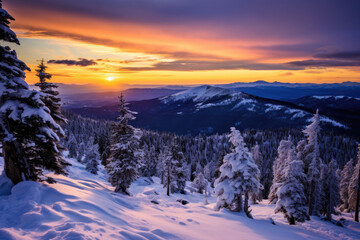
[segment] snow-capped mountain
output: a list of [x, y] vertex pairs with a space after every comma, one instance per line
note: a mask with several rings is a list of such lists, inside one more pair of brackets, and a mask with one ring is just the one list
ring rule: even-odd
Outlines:
[[[154, 130], [175, 132], [181, 134], [194, 134], [205, 133], [207, 134], [228, 132], [231, 126], [235, 126], [239, 129], [243, 129], [254, 128], [259, 129], [292, 127], [301, 128], [308, 124], [312, 117], [314, 112], [303, 107], [290, 103], [258, 97], [241, 92], [213, 86], [204, 85], [186, 90], [164, 97], [148, 100], [130, 102], [130, 108], [138, 113], [137, 119], [131, 122], [134, 126]], [[86, 116], [93, 117], [111, 119], [115, 119], [117, 115], [116, 109], [116, 105], [106, 107], [73, 109], [74, 111]], [[341, 122], [336, 121], [326, 116], [321, 117], [324, 127], [347, 129], [347, 126]]]
[[291, 100], [291, 102], [297, 105], [315, 111], [313, 110], [319, 109], [320, 112], [329, 116], [340, 120], [347, 123], [347, 125], [360, 132], [360, 128], [359, 124], [360, 118], [360, 98], [357, 98], [345, 96], [307, 96], [295, 100]]
[[305, 96], [307, 97], [298, 98], [300, 99], [291, 100], [292, 103], [312, 109], [319, 108], [319, 110], [321, 110], [325, 111], [328, 109], [345, 110], [354, 111], [352, 112], [360, 111], [360, 98], [351, 97], [345, 96]]

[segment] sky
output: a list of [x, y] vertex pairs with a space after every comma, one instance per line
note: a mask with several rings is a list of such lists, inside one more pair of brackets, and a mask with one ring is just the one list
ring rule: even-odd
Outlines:
[[37, 81], [34, 70], [40, 59], [45, 59], [54, 82], [73, 84], [96, 84], [100, 86], [117, 87], [123, 84], [170, 84], [174, 85], [191, 84], [208, 84], [258, 81], [301, 82], [324, 83], [351, 81], [360, 82], [360, 1], [356, 0], [183, 0], [36, 0], [3, 0], [3, 6], [16, 20], [9, 25], [17, 34], [21, 42], [20, 46], [11, 45], [17, 52], [20, 59], [26, 62], [32, 71], [27, 74], [27, 82], [32, 83]]

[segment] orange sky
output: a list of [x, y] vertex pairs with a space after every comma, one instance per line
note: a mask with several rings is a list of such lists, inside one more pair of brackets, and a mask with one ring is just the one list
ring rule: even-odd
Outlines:
[[[34, 70], [40, 59], [50, 60], [48, 71], [54, 75], [53, 82], [84, 84], [92, 83], [104, 86], [117, 86], [123, 83], [132, 84], [205, 84], [239, 82], [249, 82], [259, 80], [287, 82], [311, 82], [320, 83], [327, 82], [360, 81], [360, 63], [337, 57], [344, 53], [358, 50], [351, 45], [354, 41], [348, 37], [349, 44], [344, 44], [336, 36], [331, 27], [322, 33], [314, 29], [312, 35], [306, 27], [298, 26], [299, 34], [276, 19], [267, 26], [267, 18], [263, 22], [248, 16], [242, 18], [222, 16], [202, 17], [181, 12], [169, 16], [164, 13], [164, 18], [156, 19], [144, 8], [137, 18], [112, 15], [111, 6], [103, 6], [106, 15], [95, 7], [83, 12], [82, 5], [71, 7], [71, 1], [63, 1], [69, 5], [54, 6], [48, 0], [35, 0], [33, 5], [23, 0], [4, 1], [4, 6], [17, 20], [10, 25], [20, 38], [21, 46], [12, 46], [17, 50], [19, 58], [26, 62], [33, 71], [27, 75], [27, 82], [32, 83], [37, 81]], [[84, 64], [80, 59], [85, 59], [88, 64]], [[147, 14], [150, 20], [146, 19]]]

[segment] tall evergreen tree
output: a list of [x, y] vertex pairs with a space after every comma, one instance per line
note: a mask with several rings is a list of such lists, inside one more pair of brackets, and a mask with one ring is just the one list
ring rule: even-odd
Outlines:
[[184, 155], [180, 148], [180, 144], [179, 139], [175, 138], [172, 142], [170, 148], [165, 150], [162, 157], [163, 162], [164, 176], [164, 187], [167, 187], [167, 195], [169, 195], [169, 191], [172, 193], [178, 193], [185, 194], [186, 178], [186, 167]]
[[[264, 157], [260, 150], [260, 148], [259, 143], [258, 145], [257, 142], [252, 151], [252, 157], [255, 163], [258, 167], [260, 171], [260, 181], [261, 183], [265, 174], [265, 167], [264, 169], [265, 164], [263, 164]], [[263, 191], [259, 191], [257, 194], [253, 193], [251, 195], [251, 199], [254, 204], [258, 201], [260, 201], [263, 199], [262, 192]]]
[[40, 90], [42, 94], [41, 99], [44, 102], [45, 106], [49, 108], [52, 117], [57, 123], [61, 124], [66, 122], [66, 118], [64, 116], [61, 111], [61, 99], [58, 95], [60, 94], [57, 90], [56, 92], [57, 85], [49, 82], [51, 80], [52, 76], [52, 75], [46, 72], [47, 67], [44, 62], [43, 58], [40, 63], [35, 70], [37, 72], [36, 76], [39, 78], [39, 82], [35, 84]]
[[359, 222], [359, 214], [360, 194], [360, 145], [359, 143], [358, 150], [358, 154], [357, 159], [358, 157], [357, 163], [354, 169], [349, 185], [349, 207], [350, 209], [355, 211], [355, 218], [354, 216], [355, 221]]
[[170, 196], [170, 187], [173, 180], [172, 170], [172, 155], [170, 150], [168, 146], [164, 146], [159, 156], [159, 161], [161, 164], [161, 180], [164, 185], [167, 189], [167, 196]]
[[285, 160], [287, 163], [282, 171], [283, 175], [283, 180], [279, 184], [278, 189], [276, 192], [277, 198], [278, 200], [276, 204], [275, 213], [280, 212], [284, 213], [285, 218], [288, 220], [289, 224], [295, 224], [296, 221], [300, 222], [304, 222], [308, 217], [308, 211], [304, 189], [304, 180], [306, 176], [303, 171], [303, 165], [302, 161], [298, 160], [293, 146], [292, 148], [287, 151], [287, 157]]
[[259, 181], [260, 170], [254, 162], [248, 149], [245, 144], [239, 131], [232, 126], [230, 136], [230, 141], [233, 145], [233, 151], [225, 156], [223, 162], [219, 170], [220, 174], [219, 178], [215, 181], [215, 193], [217, 196], [217, 202], [215, 208], [217, 211], [221, 208], [226, 208], [232, 211], [240, 212], [244, 210], [247, 215], [251, 217], [248, 207], [248, 198], [250, 193], [259, 193], [257, 192], [263, 188]]
[[186, 164], [184, 154], [181, 149], [180, 146], [180, 142], [176, 138], [171, 148], [172, 158], [173, 163], [172, 166], [172, 175], [174, 176], [174, 180], [173, 182], [171, 191], [177, 193], [185, 194], [186, 180]]
[[277, 198], [277, 192], [279, 187], [284, 180], [284, 170], [289, 162], [287, 162], [288, 155], [290, 150], [294, 148], [294, 146], [291, 140], [282, 140], [279, 145], [278, 150], [278, 155], [273, 164], [273, 181], [268, 198], [270, 203], [276, 203], [278, 199]]
[[309, 215], [319, 215], [321, 206], [321, 196], [322, 188], [320, 180], [320, 175], [322, 160], [321, 162], [319, 151], [318, 136], [320, 129], [320, 119], [319, 112], [318, 109], [313, 118], [313, 122], [309, 125], [306, 128], [303, 132], [307, 137], [307, 143], [303, 150], [303, 157], [304, 164], [305, 174], [307, 174], [307, 179], [308, 183], [306, 188], [309, 211]]
[[340, 191], [339, 187], [340, 177], [337, 173], [337, 165], [335, 161], [336, 160], [333, 160], [328, 164], [327, 169], [325, 176], [323, 187], [324, 200], [323, 201], [323, 216], [324, 214], [326, 220], [332, 220], [332, 216], [331, 215], [336, 213], [335, 209], [338, 205], [340, 202], [340, 197], [339, 193]]
[[109, 177], [109, 181], [115, 188], [115, 192], [119, 192], [127, 194], [131, 183], [138, 177], [137, 165], [138, 161], [137, 151], [139, 150], [139, 143], [141, 135], [141, 131], [129, 125], [127, 121], [135, 119], [135, 113], [129, 109], [122, 94], [119, 98], [119, 114], [118, 121], [112, 125], [111, 147], [111, 151], [106, 168]]
[[351, 178], [354, 171], [353, 161], [352, 159], [347, 162], [342, 171], [341, 174], [342, 177], [340, 183], [340, 196], [342, 203], [341, 207], [340, 205], [340, 210], [343, 211], [349, 211], [349, 187]]
[[[2, 141], [5, 165], [4, 169], [7, 176], [12, 180], [14, 184], [26, 180], [34, 180], [53, 182], [52, 178], [43, 176], [43, 168], [59, 174], [66, 174], [65, 167], [67, 164], [63, 158], [58, 148], [59, 136], [64, 134], [63, 130], [54, 120], [51, 115], [49, 110], [41, 99], [42, 94], [34, 90], [30, 90], [28, 85], [25, 81], [25, 70], [30, 70], [25, 63], [17, 59], [17, 54], [7, 46], [0, 46], [0, 138]], [[0, 1], [0, 40], [11, 43], [20, 44], [15, 34], [9, 27], [10, 22], [15, 19], [2, 8], [2, 1]]]
[[99, 169], [98, 168], [100, 156], [98, 149], [98, 145], [96, 144], [91, 146], [86, 155], [85, 158], [84, 162], [86, 163], [86, 170], [90, 172], [91, 173], [96, 175]]

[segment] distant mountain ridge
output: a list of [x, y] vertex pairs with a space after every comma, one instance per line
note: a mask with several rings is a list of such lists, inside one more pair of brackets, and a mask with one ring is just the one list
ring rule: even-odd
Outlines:
[[84, 93], [65, 95], [62, 96], [63, 101], [64, 105], [63, 107], [67, 109], [85, 107], [100, 107], [114, 104], [118, 102], [118, 97], [122, 92], [127, 101], [136, 101], [156, 98], [179, 92], [180, 90], [169, 89], [165, 88], [131, 88], [123, 91], [102, 92], [98, 93], [97, 92], [89, 93]]
[[[255, 128], [259, 129], [291, 127], [301, 128], [310, 122], [313, 115], [313, 111], [294, 104], [255, 96], [230, 89], [204, 85], [179, 92], [163, 97], [148, 100], [134, 101], [130, 103], [130, 108], [138, 113], [136, 120], [132, 121], [132, 124], [137, 127], [161, 131], [168, 131], [183, 134], [190, 134], [195, 135], [201, 133], [210, 134], [228, 132], [231, 126], [235, 126], [239, 129]], [[87, 108], [73, 109], [73, 111], [89, 117], [115, 119], [117, 115], [116, 108], [116, 104], [97, 108]], [[329, 118], [323, 115], [321, 119], [324, 125], [333, 128], [337, 128], [346, 129], [347, 127], [342, 123]]]
[[318, 84], [312, 83], [288, 83], [274, 82], [272, 83], [264, 81], [258, 81], [256, 82], [245, 83], [241, 82], [228, 84], [221, 84], [216, 86], [233, 89], [233, 90], [240, 91], [262, 97], [281, 100], [297, 99], [302, 97], [316, 95], [323, 96], [347, 96], [351, 97], [360, 98], [360, 82], [327, 83]]
[[360, 133], [360, 98], [356, 98], [345, 96], [307, 96], [298, 99], [290, 100], [293, 103], [299, 106], [305, 107], [305, 108], [313, 111], [318, 109], [323, 113], [331, 117], [347, 122], [350, 127], [357, 129]]
[[[97, 106], [108, 105], [117, 101], [116, 97], [122, 90], [125, 94], [125, 97], [130, 101], [134, 101], [155, 98], [171, 94], [195, 87], [189, 85], [185, 86], [167, 85], [149, 85], [145, 86], [139, 85], [129, 85], [125, 84], [120, 87], [104, 88], [91, 84], [82, 85], [72, 84], [58, 84], [60, 93], [68, 108], [84, 106], [93, 106], [94, 103]], [[254, 82], [239, 82], [224, 84], [211, 85], [211, 86], [229, 89], [243, 92], [261, 97], [287, 101], [307, 96], [345, 96], [349, 97], [360, 98], [360, 82], [328, 83], [319, 84], [311, 83], [293, 83], [267, 82], [262, 80]]]

